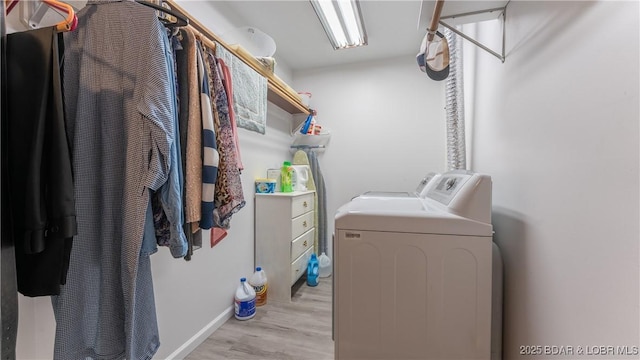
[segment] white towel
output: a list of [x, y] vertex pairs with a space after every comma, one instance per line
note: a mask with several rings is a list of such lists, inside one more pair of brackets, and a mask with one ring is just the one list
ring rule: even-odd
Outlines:
[[218, 44], [216, 47], [216, 55], [224, 61], [231, 70], [233, 89], [233, 102], [237, 126], [263, 134], [265, 133], [267, 110], [267, 79], [254, 70], [240, 59], [232, 54], [223, 47]]

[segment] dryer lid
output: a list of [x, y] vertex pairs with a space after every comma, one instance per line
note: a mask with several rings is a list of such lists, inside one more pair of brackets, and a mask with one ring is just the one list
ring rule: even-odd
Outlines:
[[356, 198], [338, 209], [335, 218], [335, 229], [364, 230], [409, 233], [438, 234], [480, 236], [493, 236], [492, 225], [463, 217], [446, 211], [433, 200], [416, 198]]
[[442, 174], [431, 181], [434, 186], [429, 186], [424, 197], [357, 197], [339, 209], [336, 215], [336, 228], [359, 230], [372, 230], [402, 232], [492, 236], [491, 213], [491, 198], [492, 182], [489, 176], [466, 171], [457, 170]]

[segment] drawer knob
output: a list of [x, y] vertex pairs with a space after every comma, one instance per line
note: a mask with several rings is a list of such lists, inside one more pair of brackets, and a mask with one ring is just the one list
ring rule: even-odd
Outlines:
[[303, 221], [303, 226], [306, 227], [307, 227], [307, 222], [305, 221], [307, 220]]
[[303, 243], [303, 246], [306, 247], [307, 246], [307, 242], [306, 239]]
[[305, 208], [308, 207], [308, 203], [305, 201], [304, 200], [303, 205]]

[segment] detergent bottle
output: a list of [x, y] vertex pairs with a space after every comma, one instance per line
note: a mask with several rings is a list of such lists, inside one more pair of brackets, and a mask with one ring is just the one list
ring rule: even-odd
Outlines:
[[307, 285], [310, 286], [317, 286], [319, 282], [318, 280], [319, 274], [319, 265], [316, 253], [312, 253], [307, 266]]
[[292, 174], [293, 170], [291, 166], [291, 162], [287, 161], [286, 160], [281, 168], [281, 192], [285, 193], [288, 192], [293, 192], [292, 183]]

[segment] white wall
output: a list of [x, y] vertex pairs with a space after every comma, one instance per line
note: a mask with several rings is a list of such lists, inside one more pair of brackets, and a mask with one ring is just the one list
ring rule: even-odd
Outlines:
[[368, 190], [391, 191], [413, 191], [424, 175], [431, 171], [445, 171], [446, 138], [444, 104], [444, 83], [432, 81], [418, 69], [413, 55], [383, 60], [317, 69], [293, 74], [295, 89], [312, 92], [311, 107], [318, 110], [317, 122], [333, 134], [328, 147], [319, 159], [324, 175], [327, 189], [328, 236], [333, 233], [333, 218], [338, 207], [360, 194]]
[[[283, 160], [290, 159], [289, 145], [292, 116], [269, 102], [266, 134], [262, 135], [239, 128], [242, 159], [246, 169], [241, 173], [246, 206], [234, 216], [228, 236], [213, 248], [208, 245], [209, 232], [205, 233], [202, 249], [197, 250], [190, 262], [179, 259], [173, 259], [165, 247], [152, 256], [152, 268], [161, 344], [155, 358], [160, 359], [185, 355], [232, 315], [233, 296], [240, 277], [251, 275], [254, 264], [254, 178], [266, 177], [266, 168], [279, 166]], [[17, 349], [17, 359], [52, 359], [55, 326], [50, 299], [46, 297], [32, 299], [20, 296], [19, 303], [19, 329]], [[197, 16], [203, 24], [216, 33], [223, 33], [236, 26], [242, 26], [233, 15], [219, 9], [220, 3], [213, 2], [181, 1], [180, 5], [190, 13]], [[278, 75], [285, 79], [290, 78], [291, 73], [283, 61], [278, 61]]]
[[[505, 264], [504, 359], [522, 359], [518, 347], [527, 345], [602, 346], [635, 346], [639, 345], [639, 113], [639, 2], [531, 2], [511, 1], [507, 11], [507, 55], [505, 64], [481, 51], [477, 53], [473, 169], [493, 176], [493, 193], [495, 238], [502, 250]], [[494, 26], [479, 26], [481, 41], [495, 42], [501, 35]], [[526, 359], [617, 358], [613, 353], [596, 356], [530, 356]], [[630, 360], [638, 356], [619, 357]]]

